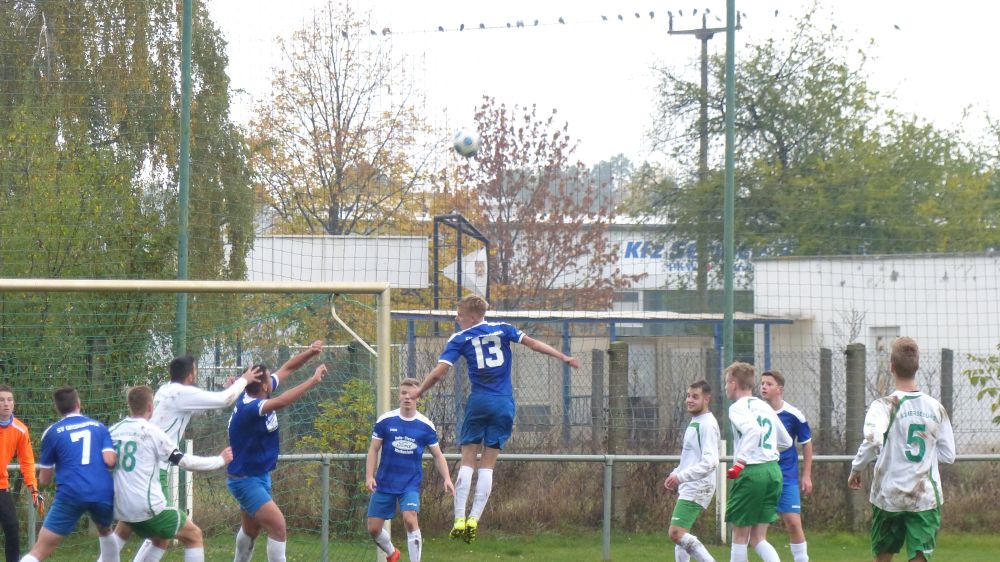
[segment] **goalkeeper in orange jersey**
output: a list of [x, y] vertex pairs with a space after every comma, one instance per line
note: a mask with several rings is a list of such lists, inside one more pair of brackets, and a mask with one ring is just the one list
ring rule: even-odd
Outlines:
[[31, 445], [28, 427], [20, 420], [13, 415], [14, 405], [13, 389], [7, 385], [0, 385], [0, 521], [5, 537], [5, 561], [10, 562], [17, 562], [20, 557], [19, 527], [14, 500], [10, 492], [10, 485], [7, 467], [16, 454], [25, 484], [31, 490], [33, 503], [37, 507], [41, 507], [35, 471], [35, 459]]

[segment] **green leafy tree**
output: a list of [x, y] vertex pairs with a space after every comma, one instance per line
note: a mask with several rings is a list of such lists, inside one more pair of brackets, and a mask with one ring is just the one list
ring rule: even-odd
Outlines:
[[[992, 173], [978, 150], [961, 141], [957, 132], [940, 130], [913, 117], [880, 107], [887, 100], [869, 87], [865, 78], [863, 53], [856, 59], [833, 29], [819, 30], [807, 14], [789, 39], [771, 39], [748, 48], [736, 67], [736, 218], [738, 251], [775, 255], [853, 254], [934, 251], [976, 251], [997, 246], [996, 199], [990, 188]], [[664, 217], [670, 239], [691, 240], [709, 234], [709, 261], [717, 263], [721, 256], [722, 170], [720, 149], [713, 156], [707, 181], [698, 183], [692, 174], [651, 183], [636, 208]], [[665, 68], [661, 85], [660, 119], [653, 135], [659, 147], [693, 170], [697, 143], [697, 112], [700, 86]], [[716, 86], [710, 89], [709, 131], [715, 147], [720, 147], [724, 126], [723, 60], [712, 60]]]
[[[0, 232], [0, 275], [5, 277], [170, 279], [177, 276], [177, 215], [180, 3], [168, 1], [126, 2], [115, 0], [76, 2], [38, 0], [0, 3]], [[6, 297], [0, 305], [0, 335], [5, 376], [38, 376], [41, 384], [83, 381], [97, 356], [109, 366], [109, 389], [134, 380], [148, 382], [160, 348], [169, 347], [174, 305], [172, 300], [145, 295], [102, 295], [95, 298], [50, 294]], [[253, 231], [253, 199], [244, 140], [229, 118], [229, 89], [224, 42], [201, 1], [193, 4], [192, 172], [189, 274], [191, 278], [242, 278]], [[203, 333], [228, 311], [224, 305], [207, 305], [212, 299], [193, 300], [190, 312], [191, 333]], [[192, 340], [188, 348], [197, 350], [204, 343]]]

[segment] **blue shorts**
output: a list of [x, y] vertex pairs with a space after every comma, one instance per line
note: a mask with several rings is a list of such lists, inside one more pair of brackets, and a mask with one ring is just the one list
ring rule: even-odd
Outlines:
[[783, 479], [782, 492], [777, 504], [777, 513], [801, 513], [801, 506], [799, 484], [798, 480]]
[[481, 394], [471, 394], [466, 405], [463, 423], [458, 445], [476, 444], [483, 443], [485, 447], [502, 449], [505, 443], [511, 435], [515, 413], [515, 407], [513, 397], [497, 395]]
[[420, 499], [418, 490], [412, 490], [398, 494], [387, 493], [376, 491], [371, 495], [368, 511], [368, 517], [389, 520], [396, 515], [397, 501], [401, 511], [410, 511], [419, 512]]
[[272, 487], [270, 473], [260, 476], [234, 477], [230, 476], [227, 480], [227, 485], [231, 493], [239, 504], [242, 510], [252, 517], [263, 505], [272, 500], [271, 491]]
[[65, 537], [74, 531], [80, 518], [84, 513], [88, 513], [93, 521], [100, 527], [110, 527], [114, 520], [113, 502], [88, 502], [78, 503], [57, 499], [53, 503], [43, 522], [43, 527], [58, 535]]

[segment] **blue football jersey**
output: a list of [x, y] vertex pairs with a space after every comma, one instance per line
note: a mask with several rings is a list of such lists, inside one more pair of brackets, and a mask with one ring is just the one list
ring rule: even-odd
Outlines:
[[422, 478], [422, 457], [425, 446], [438, 445], [438, 438], [434, 424], [427, 418], [418, 412], [411, 418], [403, 418], [397, 409], [386, 413], [379, 417], [374, 427], [372, 438], [382, 440], [381, 455], [375, 478], [377, 491], [393, 494], [399, 494], [413, 490], [419, 491]]
[[[228, 474], [234, 476], [261, 476], [275, 469], [279, 452], [279, 437], [277, 412], [273, 411], [266, 414], [261, 414], [261, 408], [267, 399], [253, 398], [244, 392], [236, 401], [228, 426], [229, 441], [233, 454], [233, 459], [227, 470]], [[277, 389], [279, 382], [277, 376], [271, 374], [272, 392]]]
[[785, 402], [776, 414], [785, 427], [793, 442], [793, 446], [780, 453], [779, 464], [784, 480], [798, 482], [798, 452], [797, 445], [805, 444], [811, 440], [811, 434], [809, 425], [805, 417], [799, 409]]
[[41, 439], [41, 454], [38, 466], [42, 468], [54, 468], [57, 487], [55, 499], [74, 503], [97, 502], [113, 502], [113, 477], [103, 458], [103, 451], [115, 451], [108, 428], [100, 422], [79, 414], [69, 414], [46, 429]]
[[453, 365], [462, 355], [466, 359], [472, 393], [481, 393], [508, 396], [514, 396], [511, 378], [512, 356], [510, 341], [519, 343], [525, 334], [506, 322], [483, 322], [452, 335], [438, 361]]

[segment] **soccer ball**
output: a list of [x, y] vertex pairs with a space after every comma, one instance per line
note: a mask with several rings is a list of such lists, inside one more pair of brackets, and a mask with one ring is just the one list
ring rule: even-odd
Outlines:
[[481, 141], [478, 133], [472, 130], [466, 130], [464, 129], [459, 131], [454, 138], [454, 148], [459, 155], [468, 158], [473, 157], [479, 150], [481, 145]]

